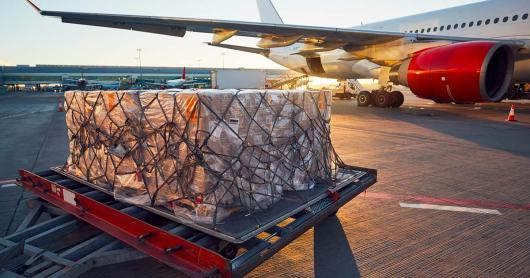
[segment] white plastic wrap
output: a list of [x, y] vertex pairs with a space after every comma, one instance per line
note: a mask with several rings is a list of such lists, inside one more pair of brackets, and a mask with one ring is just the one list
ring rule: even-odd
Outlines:
[[176, 214], [198, 223], [212, 223], [222, 220], [232, 212], [243, 209], [250, 212], [267, 209], [281, 198], [284, 190], [307, 190], [322, 180], [331, 180], [333, 162], [329, 131], [331, 93], [306, 91], [224, 90], [174, 90], [170, 91], [103, 91], [89, 92], [73, 91], [65, 93], [70, 153], [65, 169], [70, 173], [113, 192], [116, 199], [140, 205], [167, 206]]

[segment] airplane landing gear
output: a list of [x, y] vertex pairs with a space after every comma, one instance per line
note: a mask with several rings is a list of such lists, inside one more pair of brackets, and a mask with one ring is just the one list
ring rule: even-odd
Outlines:
[[359, 107], [366, 107], [372, 104], [374, 107], [387, 108], [385, 107], [399, 108], [404, 102], [404, 96], [401, 92], [397, 91], [392, 91], [392, 87], [388, 86], [377, 90], [373, 90], [372, 92], [364, 91], [360, 92], [357, 97], [357, 103]]
[[357, 99], [357, 103], [359, 107], [365, 107], [369, 106], [372, 102], [372, 95], [370, 92], [366, 91], [362, 91], [358, 94]]
[[530, 99], [530, 85], [527, 83], [524, 83], [520, 84], [515, 84], [506, 94], [503, 98], [504, 99], [505, 98], [511, 100]]
[[391, 99], [391, 107], [395, 108], [399, 108], [404, 102], [404, 95], [399, 91], [393, 91], [390, 93]]
[[383, 108], [388, 107], [390, 106], [391, 102], [391, 94], [386, 91], [381, 90], [381, 91], [375, 93], [374, 103], [373, 104], [377, 107]]

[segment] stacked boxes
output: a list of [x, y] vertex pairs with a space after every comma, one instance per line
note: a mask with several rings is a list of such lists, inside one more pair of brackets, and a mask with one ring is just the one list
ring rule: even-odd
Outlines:
[[72, 174], [112, 192], [117, 199], [135, 204], [168, 207], [177, 215], [198, 223], [213, 223], [220, 221], [234, 211], [243, 209], [251, 212], [267, 209], [281, 198], [284, 190], [310, 190], [317, 182], [330, 181], [334, 172], [334, 155], [329, 138], [329, 130], [331, 95], [325, 92], [304, 91], [224, 90], [178, 90], [174, 91], [110, 91], [88, 92], [72, 91], [65, 94], [70, 153], [65, 169]]

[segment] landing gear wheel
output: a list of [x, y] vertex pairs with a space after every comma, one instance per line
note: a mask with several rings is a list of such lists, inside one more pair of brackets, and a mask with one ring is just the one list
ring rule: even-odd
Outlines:
[[391, 99], [391, 107], [396, 108], [400, 107], [404, 102], [404, 96], [401, 92], [397, 91], [394, 91], [390, 93]]
[[357, 103], [359, 107], [366, 107], [370, 105], [372, 96], [370, 92], [366, 91], [362, 91], [358, 94], [357, 99]]
[[375, 97], [374, 102], [375, 106], [382, 108], [389, 107], [391, 103], [391, 97], [389, 93], [385, 91], [380, 91], [375, 94]]

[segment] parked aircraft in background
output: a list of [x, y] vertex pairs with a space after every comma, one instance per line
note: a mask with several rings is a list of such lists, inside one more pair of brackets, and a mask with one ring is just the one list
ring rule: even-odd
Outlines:
[[120, 82], [118, 81], [107, 82], [103, 82], [88, 80], [83, 77], [78, 79], [70, 78], [63, 78], [62, 83], [62, 87], [63, 91], [74, 90], [116, 90], [120, 89]]
[[[381, 107], [400, 107], [403, 102], [403, 94], [392, 89], [392, 85], [405, 85], [418, 97], [442, 103], [460, 103], [497, 102], [513, 94], [513, 86], [530, 82], [530, 0], [492, 0], [349, 28], [318, 27], [284, 24], [270, 0], [257, 0], [262, 23], [220, 20], [138, 16], [52, 11], [43, 11], [27, 0], [42, 15], [60, 17], [63, 22], [140, 31], [182, 37], [189, 31], [214, 34], [211, 45], [264, 55], [279, 64], [304, 74], [322, 77], [341, 79], [373, 78], [379, 80], [380, 89], [370, 92], [361, 92], [357, 99], [360, 106], [375, 105]], [[256, 47], [222, 44], [235, 35], [261, 38]]]
[[187, 68], [183, 67], [181, 78], [173, 79], [169, 80], [165, 80], [161, 82], [157, 81], [149, 80], [137, 80], [137, 83], [139, 83], [143, 85], [148, 87], [167, 88], [183, 88], [187, 85], [193, 84], [193, 80], [187, 80], [186, 77], [186, 69]]
[[182, 88], [185, 84], [187, 82], [186, 75], [186, 69], [184, 66], [182, 73], [182, 75], [180, 79], [167, 80], [165, 83], [169, 88]]

